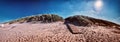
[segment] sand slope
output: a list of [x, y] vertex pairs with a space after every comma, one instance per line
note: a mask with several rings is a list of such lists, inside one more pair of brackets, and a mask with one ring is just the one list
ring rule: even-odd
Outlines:
[[79, 29], [77, 30], [81, 33], [77, 34], [72, 34], [67, 27], [63, 22], [56, 22], [52, 23], [48, 23], [32, 24], [28, 23], [18, 24], [13, 23], [15, 24], [5, 24], [5, 25], [4, 27], [0, 27], [0, 42], [120, 42], [120, 32], [119, 32], [120, 30], [119, 30], [112, 28], [108, 27], [96, 26], [84, 27], [80, 26], [76, 26], [74, 27]]

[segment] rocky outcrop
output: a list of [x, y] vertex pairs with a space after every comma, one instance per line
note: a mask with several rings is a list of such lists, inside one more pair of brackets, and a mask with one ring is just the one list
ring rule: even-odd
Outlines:
[[63, 18], [57, 15], [53, 14], [45, 14], [41, 15], [36, 15], [24, 17], [19, 19], [8, 22], [6, 22], [10, 24], [15, 23], [48, 23], [52, 22], [63, 21]]

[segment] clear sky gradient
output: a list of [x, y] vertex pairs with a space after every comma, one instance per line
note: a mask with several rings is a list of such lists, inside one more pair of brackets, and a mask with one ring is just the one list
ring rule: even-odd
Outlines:
[[98, 10], [97, 12], [94, 5], [97, 0], [1, 0], [0, 3], [0, 22], [4, 22], [16, 19], [22, 17], [33, 15], [38, 14], [57, 14], [65, 18], [69, 16], [78, 15], [83, 15], [92, 17], [97, 18], [98, 18], [106, 20], [111, 21], [118, 23], [120, 23], [120, 1], [118, 0], [102, 0], [102, 4], [103, 4], [101, 9], [98, 13]]

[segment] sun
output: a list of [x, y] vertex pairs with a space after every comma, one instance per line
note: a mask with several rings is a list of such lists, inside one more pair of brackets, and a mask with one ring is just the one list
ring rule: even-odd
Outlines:
[[97, 11], [101, 10], [101, 9], [103, 5], [103, 4], [102, 0], [96, 0], [95, 4], [94, 5], [94, 6]]

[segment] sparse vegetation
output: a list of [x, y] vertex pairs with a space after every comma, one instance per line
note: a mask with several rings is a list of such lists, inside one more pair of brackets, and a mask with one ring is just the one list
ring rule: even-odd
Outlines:
[[113, 27], [114, 26], [116, 28], [120, 27], [120, 25], [117, 24], [112, 22], [100, 19], [98, 19], [86, 16], [78, 15], [74, 15], [76, 16], [72, 16], [65, 19], [65, 21], [71, 24], [77, 25], [80, 26], [89, 26], [93, 25], [104, 26]]
[[28, 22], [26, 23], [33, 22], [39, 23], [37, 22], [46, 23], [55, 22], [59, 21], [63, 21], [63, 18], [57, 15], [53, 14], [45, 14], [41, 15], [37, 15], [29, 16], [15, 20], [8, 22], [6, 22], [10, 24], [15, 23], [25, 23]]

